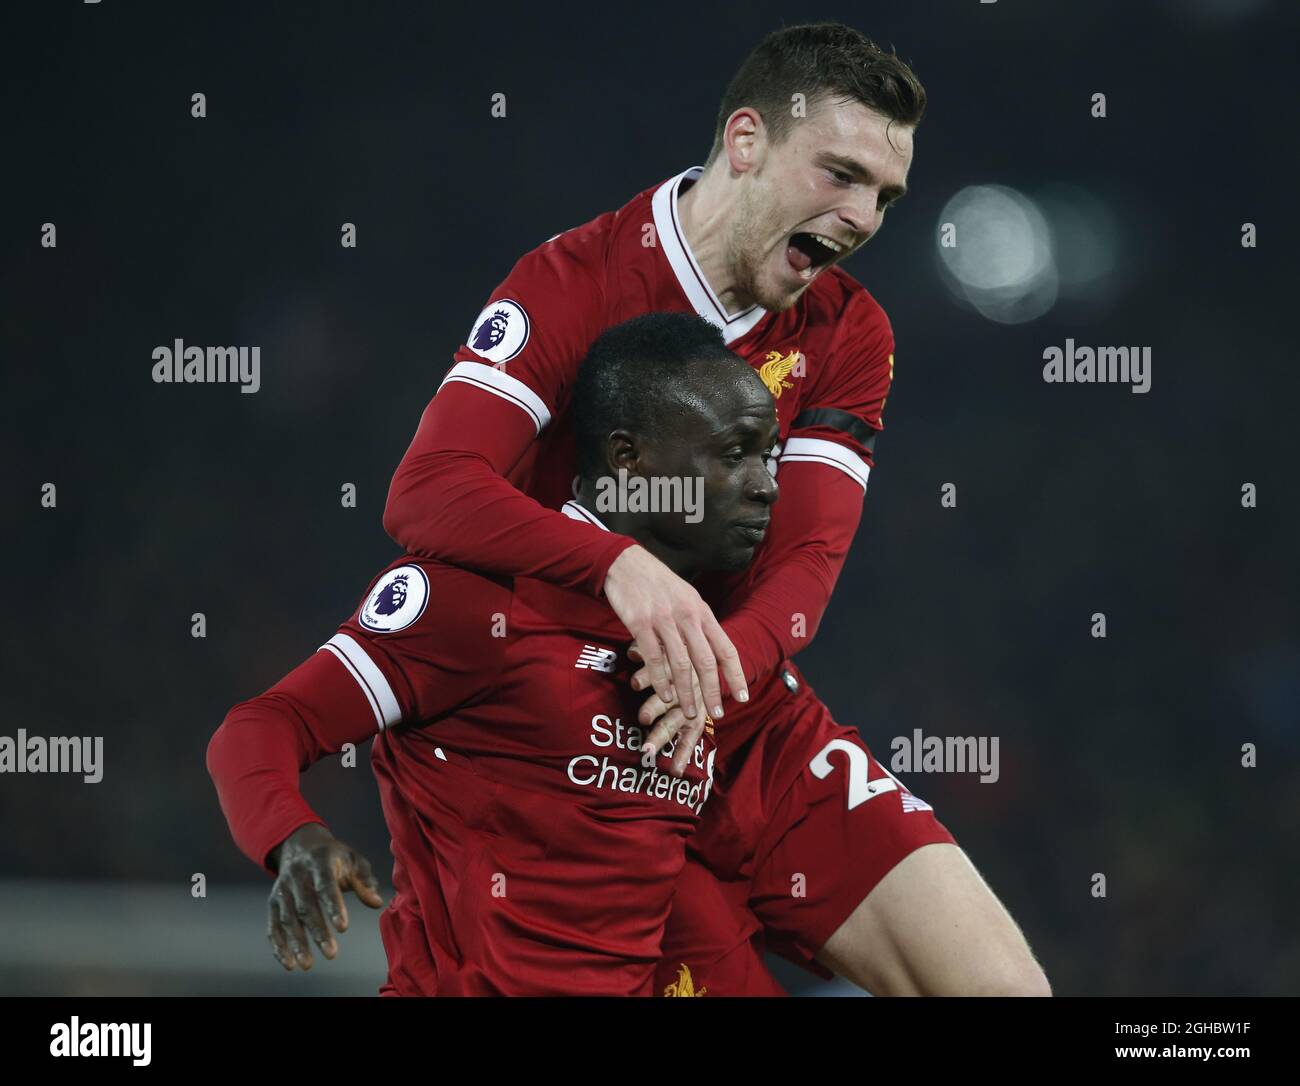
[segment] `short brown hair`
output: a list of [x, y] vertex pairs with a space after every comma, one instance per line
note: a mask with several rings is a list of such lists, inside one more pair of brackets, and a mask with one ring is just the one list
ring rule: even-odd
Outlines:
[[751, 107], [760, 113], [774, 143], [782, 142], [793, 128], [792, 95], [803, 92], [808, 109], [825, 100], [857, 101], [894, 122], [913, 127], [919, 124], [926, 108], [926, 92], [914, 73], [892, 50], [887, 53], [859, 31], [839, 23], [818, 23], [789, 27], [769, 33], [749, 55], [731, 81], [721, 101], [709, 163], [721, 152], [726, 121], [738, 108]]

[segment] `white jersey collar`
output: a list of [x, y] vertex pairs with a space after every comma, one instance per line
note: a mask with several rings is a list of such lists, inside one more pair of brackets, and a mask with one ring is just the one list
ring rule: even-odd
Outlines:
[[562, 505], [561, 512], [572, 519], [586, 521], [606, 531], [610, 530], [591, 511], [582, 506], [577, 501], [571, 500]]
[[704, 173], [704, 167], [697, 166], [688, 169], [660, 185], [652, 199], [652, 208], [657, 240], [687, 298], [699, 315], [721, 329], [726, 343], [730, 344], [745, 335], [767, 314], [767, 310], [756, 304], [737, 314], [729, 316], [705, 278], [689, 246], [678, 215], [677, 198], [684, 181], [695, 181]]

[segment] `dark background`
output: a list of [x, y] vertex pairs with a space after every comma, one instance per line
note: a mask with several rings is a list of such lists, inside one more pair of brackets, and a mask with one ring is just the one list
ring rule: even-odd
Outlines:
[[[540, 5], [126, 5], [109, 1], [8, 12], [2, 233], [6, 602], [0, 716], [4, 734], [105, 735], [105, 779], [0, 776], [0, 877], [75, 880], [69, 893], [92, 895], [96, 879], [171, 883], [184, 896], [196, 871], [215, 888], [260, 877], [232, 845], [202, 760], [227, 707], [264, 689], [326, 639], [394, 549], [379, 523], [388, 483], [427, 401], [487, 295], [523, 252], [706, 157], [724, 84], [767, 30], [817, 19], [845, 20], [909, 59], [931, 95], [905, 201], [848, 268], [887, 309], [897, 336], [897, 370], [859, 536], [819, 636], [800, 661], [828, 705], [884, 756], [894, 735], [999, 735], [1002, 777], [905, 776], [951, 829], [1020, 923], [1059, 994], [1296, 994], [1300, 970], [1295, 863], [1300, 843], [1300, 649], [1296, 621], [1295, 348], [1296, 8], [1276, 2], [951, 2], [821, 6], [752, 2], [667, 8]], [[1026, 324], [997, 324], [955, 300], [938, 268], [941, 209], [965, 185], [997, 183], [1028, 192], [1063, 181], [1105, 202], [1120, 227], [1111, 282]], [[304, 778], [305, 792], [337, 832], [386, 867], [387, 840], [370, 771], [323, 764]], [[179, 336], [189, 344], [260, 344], [263, 388], [153, 384], [151, 350]], [[1065, 341], [1152, 347], [1153, 389], [1043, 383], [1041, 351]], [[339, 247], [340, 223], [357, 223], [359, 248]], [[40, 508], [41, 483], [57, 483], [58, 508]], [[942, 483], [957, 483], [958, 508], [939, 507]], [[1242, 483], [1258, 485], [1258, 509], [1241, 508]], [[194, 91], [208, 95], [207, 119], [189, 116]], [[1107, 639], [1089, 636], [1094, 611], [1107, 614]], [[58, 225], [58, 248], [39, 246], [45, 221]], [[1258, 225], [1258, 248], [1241, 247], [1242, 223]], [[1089, 116], [1095, 91], [1107, 93], [1108, 117]], [[359, 488], [356, 510], [339, 505], [344, 482]], [[194, 611], [207, 615], [207, 638], [190, 637]], [[507, 94], [507, 118], [490, 116], [493, 93]], [[1245, 742], [1258, 744], [1258, 767], [1240, 765]]]

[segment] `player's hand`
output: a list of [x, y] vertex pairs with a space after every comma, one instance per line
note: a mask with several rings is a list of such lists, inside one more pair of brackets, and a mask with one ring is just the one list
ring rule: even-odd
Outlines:
[[[647, 727], [654, 725], [642, 746], [645, 760], [651, 764], [661, 748], [676, 737], [677, 742], [671, 763], [672, 772], [679, 777], [686, 772], [691, 756], [704, 733], [707, 722], [706, 714], [698, 714], [694, 720], [688, 719], [677, 702], [666, 703], [653, 691], [643, 704], [638, 714], [639, 723]], [[643, 667], [632, 677], [633, 688], [640, 690], [648, 687], [647, 669]], [[628, 652], [629, 657], [639, 662], [644, 660], [635, 641]], [[703, 701], [698, 681], [691, 671], [696, 698]]]
[[304, 972], [312, 967], [313, 959], [305, 928], [327, 959], [335, 958], [338, 947], [325, 918], [341, 933], [348, 928], [348, 916], [340, 888], [354, 890], [363, 903], [375, 909], [384, 905], [370, 865], [364, 857], [336, 838], [322, 825], [314, 823], [299, 828], [272, 851], [270, 859], [278, 872], [269, 900], [268, 937], [276, 960], [288, 971], [293, 971], [295, 959]]
[[[728, 690], [741, 702], [748, 701], [748, 689], [735, 647], [696, 590], [638, 544], [623, 551], [609, 568], [604, 584], [604, 595], [641, 650], [651, 683], [662, 702], [677, 701], [677, 692], [681, 692], [681, 705], [688, 719], [702, 721], [705, 708], [718, 720], [722, 715], [719, 664]], [[698, 679], [698, 689], [692, 677], [692, 668]]]

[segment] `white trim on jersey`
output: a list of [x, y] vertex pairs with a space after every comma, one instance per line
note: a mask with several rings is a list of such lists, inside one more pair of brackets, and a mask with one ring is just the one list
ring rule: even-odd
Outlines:
[[595, 515], [571, 499], [561, 507], [561, 512], [572, 519], [582, 520], [595, 525], [605, 531], [609, 530]]
[[910, 792], [903, 790], [900, 795], [901, 802], [904, 813], [911, 813], [919, 811], [933, 811], [933, 807]]
[[401, 709], [389, 683], [383, 673], [357, 641], [347, 634], [337, 633], [320, 649], [334, 654], [357, 682], [370, 705], [380, 731], [401, 721]]
[[841, 445], [826, 439], [793, 437], [786, 441], [779, 460], [780, 465], [797, 461], [823, 463], [843, 471], [866, 489], [870, 468], [858, 455]]
[[439, 389], [450, 382], [462, 382], [481, 388], [518, 406], [530, 416], [539, 434], [550, 421], [551, 415], [544, 401], [523, 382], [501, 370], [478, 362], [462, 361], [453, 366], [440, 385]]
[[662, 184], [651, 199], [657, 241], [667, 259], [683, 291], [698, 315], [721, 329], [726, 343], [730, 344], [748, 333], [768, 312], [760, 306], [754, 305], [739, 313], [729, 316], [702, 272], [690, 248], [677, 213], [677, 197], [683, 180], [696, 181], [702, 174], [704, 168], [696, 166], [689, 169]]

